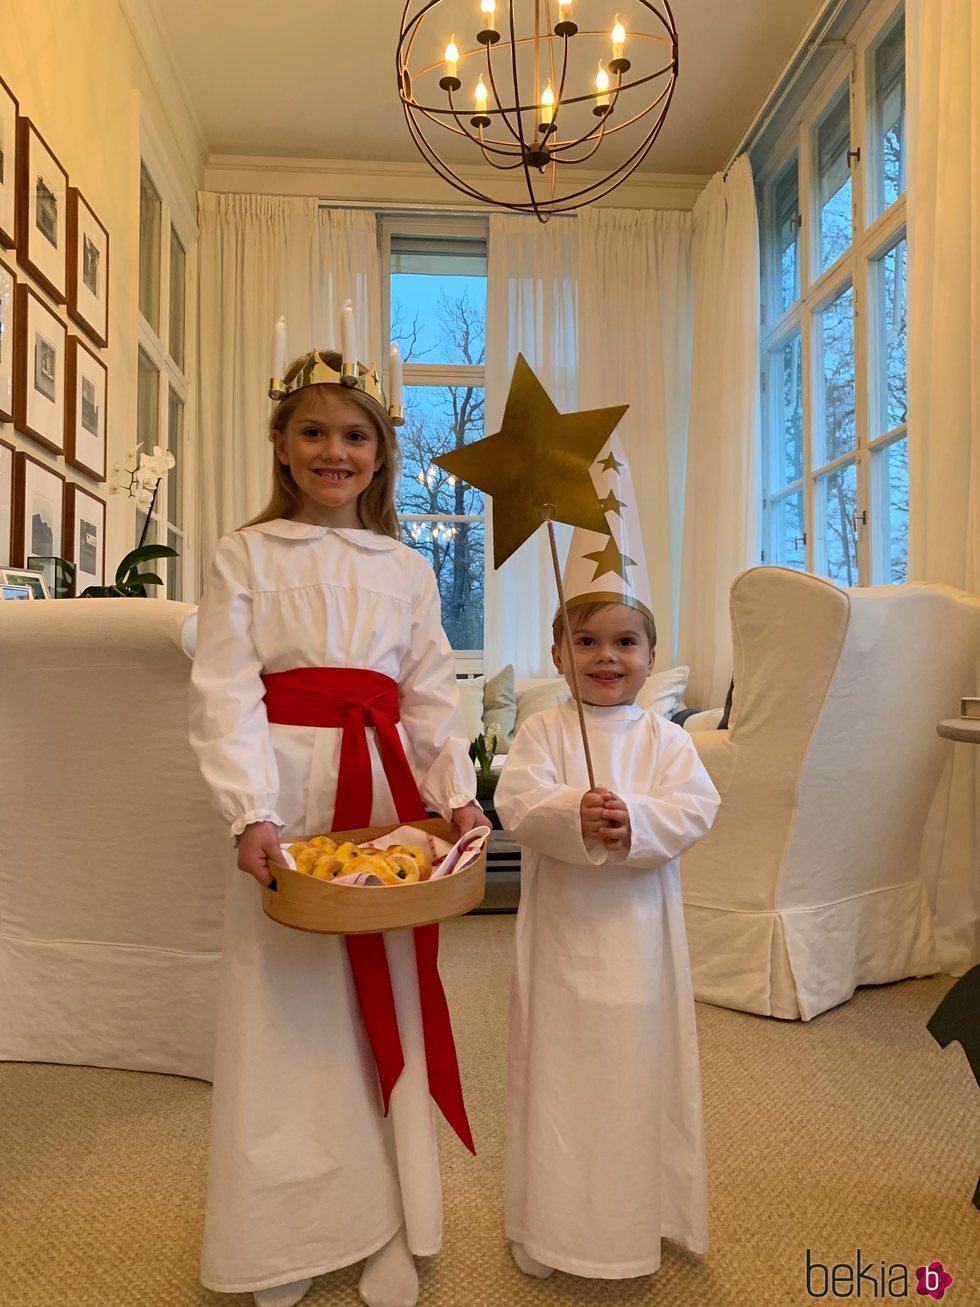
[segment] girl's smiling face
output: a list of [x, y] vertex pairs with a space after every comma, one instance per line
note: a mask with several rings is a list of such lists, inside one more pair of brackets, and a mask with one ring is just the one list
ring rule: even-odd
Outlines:
[[343, 394], [340, 387], [316, 385], [305, 389], [298, 403], [288, 416], [284, 430], [275, 432], [275, 450], [280, 462], [288, 466], [300, 496], [300, 507], [292, 519], [317, 525], [339, 527], [358, 527], [357, 499], [370, 483], [381, 462], [378, 433], [369, 416], [357, 402]]

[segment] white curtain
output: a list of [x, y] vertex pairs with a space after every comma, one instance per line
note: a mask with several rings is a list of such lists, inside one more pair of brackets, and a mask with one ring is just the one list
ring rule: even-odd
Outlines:
[[592, 408], [628, 402], [631, 407], [616, 430], [624, 444], [641, 513], [641, 524], [658, 634], [658, 664], [665, 669], [676, 662], [676, 637], [680, 590], [681, 551], [691, 349], [691, 253], [693, 218], [690, 213], [596, 208], [583, 210], [576, 223], [579, 241], [579, 407]]
[[[908, 243], [909, 268], [908, 323], [909, 463], [909, 578], [943, 583], [980, 594], [980, 11], [975, 0], [909, 0], [907, 15], [909, 156]], [[935, 924], [941, 966], [958, 974], [980, 958], [980, 755], [976, 746], [951, 743], [949, 764], [934, 805], [924, 850], [924, 868], [935, 898]], [[962, 689], [964, 696], [980, 693], [980, 649], [976, 680]]]
[[692, 666], [686, 702], [704, 708], [723, 705], [733, 671], [728, 594], [732, 579], [744, 568], [760, 561], [760, 420], [759, 393], [760, 265], [757, 212], [751, 168], [743, 154], [724, 177], [716, 173], [695, 205], [693, 255], [694, 294], [689, 429], [684, 502], [678, 661]]
[[319, 209], [316, 199], [204, 193], [199, 194], [198, 468], [200, 540], [199, 559], [202, 583], [218, 538], [260, 510], [270, 493], [272, 453], [267, 436], [271, 403], [267, 394], [272, 365], [273, 326], [279, 315], [285, 315], [290, 358], [319, 345], [339, 347], [339, 313], [345, 298], [354, 300], [360, 358], [370, 362], [380, 348], [380, 272], [374, 213]]
[[[557, 217], [544, 226], [532, 217], [492, 215], [490, 219], [487, 290], [485, 400], [487, 435], [499, 429], [516, 355], [522, 352], [560, 411], [573, 411], [577, 404], [577, 234], [575, 221]], [[550, 661], [550, 625], [557, 599], [547, 533], [541, 528], [495, 573], [492, 566], [491, 505], [486, 505], [485, 669], [491, 675], [507, 664], [513, 664], [516, 676], [541, 676], [553, 671]], [[563, 561], [571, 531], [560, 524], [555, 528]]]

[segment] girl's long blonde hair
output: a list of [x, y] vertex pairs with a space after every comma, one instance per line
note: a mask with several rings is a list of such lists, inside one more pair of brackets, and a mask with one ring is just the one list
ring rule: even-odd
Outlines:
[[[371, 397], [359, 389], [338, 384], [335, 389], [364, 410], [378, 437], [378, 453], [381, 463], [368, 487], [358, 496], [357, 507], [358, 517], [362, 525], [376, 533], [399, 539], [401, 534], [394, 503], [395, 488], [401, 467], [401, 454], [394, 426], [387, 412]], [[282, 518], [291, 518], [300, 506], [301, 498], [288, 464], [282, 464], [273, 447], [273, 471], [271, 496], [265, 508], [238, 529]], [[277, 404], [269, 422], [269, 441], [274, 443], [277, 434], [284, 434], [290, 416], [299, 405], [308, 386], [288, 395]], [[343, 357], [335, 351], [318, 351], [324, 361], [339, 373]], [[291, 382], [310, 356], [304, 355], [292, 362], [286, 370], [285, 380]]]

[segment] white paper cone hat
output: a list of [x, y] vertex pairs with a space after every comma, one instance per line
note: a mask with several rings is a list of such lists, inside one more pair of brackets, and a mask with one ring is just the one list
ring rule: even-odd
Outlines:
[[620, 603], [635, 608], [654, 621], [650, 583], [645, 559], [637, 499], [625, 453], [619, 439], [613, 434], [591, 467], [591, 476], [604, 511], [610, 534], [605, 536], [579, 528], [574, 531], [563, 574], [566, 605], [569, 609], [591, 603]]

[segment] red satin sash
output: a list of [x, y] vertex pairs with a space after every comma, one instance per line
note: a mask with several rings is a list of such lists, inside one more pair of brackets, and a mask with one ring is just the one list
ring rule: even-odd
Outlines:
[[[366, 728], [374, 729], [377, 746], [399, 820], [405, 822], [425, 819], [426, 811], [396, 727], [400, 718], [397, 682], [382, 674], [363, 669], [306, 667], [262, 676], [269, 723], [343, 729], [333, 830], [354, 829], [370, 825], [373, 802], [371, 764]], [[430, 924], [413, 930], [420, 994], [422, 1025], [430, 1094], [465, 1146], [475, 1154], [463, 1098], [448, 1006], [438, 970], [438, 925]], [[378, 1069], [385, 1114], [389, 1108], [391, 1092], [403, 1068], [404, 1060], [383, 936], [379, 934], [345, 936], [346, 944], [364, 1023]]]

